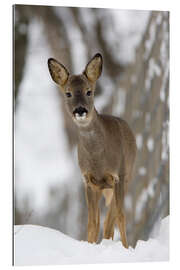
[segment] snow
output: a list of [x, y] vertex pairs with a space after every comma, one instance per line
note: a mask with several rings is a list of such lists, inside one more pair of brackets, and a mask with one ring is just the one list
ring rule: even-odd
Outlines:
[[[103, 78], [103, 83], [100, 79], [99, 83], [102, 85], [103, 91], [103, 93], [95, 98], [94, 102], [95, 104], [96, 109], [100, 112], [102, 111], [104, 107], [109, 103], [107, 102], [111, 99], [114, 89], [115, 91], [114, 86], [113, 82], [108, 78], [108, 77], [104, 75]], [[120, 105], [122, 102], [119, 104], [117, 105], [121, 106]], [[98, 91], [98, 90], [99, 89], [95, 90]]]
[[130, 246], [129, 249], [125, 249], [122, 245], [120, 241], [116, 241], [103, 239], [100, 244], [91, 244], [87, 242], [76, 240], [58, 231], [45, 227], [34, 225], [19, 225], [15, 226], [15, 265], [38, 265], [61, 264], [76, 264], [80, 263], [84, 264], [89, 263], [108, 263], [131, 262], [163, 261], [169, 260], [169, 217], [165, 217], [161, 222], [159, 233], [155, 235], [155, 238], [151, 238], [147, 241], [138, 240], [135, 250]]
[[163, 129], [164, 127], [162, 134], [162, 147], [161, 158], [162, 160], [166, 160], [168, 159], [169, 145], [169, 136], [168, 132], [169, 128], [169, 124], [167, 120], [163, 125]]
[[146, 169], [145, 167], [140, 167], [138, 171], [139, 171], [139, 175], [143, 176], [146, 175], [147, 170]]
[[[136, 209], [135, 218], [136, 223], [138, 223], [140, 221], [141, 217], [143, 211], [146, 206], [147, 201], [148, 203], [149, 198], [153, 198], [154, 194], [154, 190], [156, 185], [158, 181], [159, 180], [155, 177], [156, 178], [151, 179], [147, 187], [142, 190], [141, 195], [140, 195], [136, 205]], [[159, 199], [161, 199], [160, 196]]]
[[144, 56], [145, 60], [147, 60], [149, 56], [153, 46], [156, 35], [157, 27], [157, 25], [160, 25], [162, 20], [162, 15], [160, 12], [156, 19], [152, 24], [151, 22], [149, 37], [146, 41], [145, 44], [145, 51]]
[[154, 141], [152, 137], [149, 137], [147, 141], [147, 146], [149, 151], [152, 152], [154, 148]]
[[142, 134], [137, 134], [136, 137], [136, 142], [138, 150], [140, 150], [142, 148], [143, 144], [143, 139]]
[[169, 61], [167, 61], [166, 64], [164, 73], [163, 78], [162, 85], [160, 91], [160, 98], [162, 102], [165, 102], [166, 96], [166, 87], [169, 77]]
[[123, 115], [123, 114], [125, 111], [126, 98], [126, 94], [125, 89], [121, 88], [119, 88], [117, 94], [116, 100], [118, 101], [117, 103], [113, 105], [113, 110], [112, 114], [116, 116], [120, 116]]
[[133, 202], [132, 201], [132, 197], [131, 196], [127, 194], [125, 197], [125, 201], [124, 202], [126, 211], [131, 211], [132, 210], [132, 206]]
[[156, 76], [160, 76], [161, 75], [161, 71], [160, 67], [156, 62], [154, 58], [152, 58], [149, 60], [148, 67], [148, 72], [147, 76], [145, 80], [145, 89], [146, 91], [150, 91], [153, 78]]

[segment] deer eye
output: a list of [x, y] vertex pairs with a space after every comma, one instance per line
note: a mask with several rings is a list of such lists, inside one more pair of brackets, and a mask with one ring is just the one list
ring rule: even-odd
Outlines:
[[69, 92], [66, 92], [66, 95], [68, 98], [72, 96], [73, 95]]
[[88, 90], [90, 91], [87, 91], [86, 95], [87, 93], [87, 96], [91, 96], [92, 91]]

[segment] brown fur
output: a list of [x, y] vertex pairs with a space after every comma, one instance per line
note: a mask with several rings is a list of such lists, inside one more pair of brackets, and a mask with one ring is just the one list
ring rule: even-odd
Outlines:
[[[96, 242], [98, 238], [100, 220], [100, 216], [98, 203], [102, 193], [106, 199], [106, 203], [109, 207], [104, 226], [104, 238], [113, 238], [115, 223], [119, 227], [122, 243], [127, 248], [128, 246], [126, 234], [126, 222], [124, 210], [124, 197], [128, 187], [128, 184], [132, 178], [132, 174], [136, 151], [136, 145], [134, 136], [127, 123], [123, 120], [117, 117], [99, 114], [94, 107], [94, 94], [96, 81], [101, 74], [102, 66], [102, 58], [100, 54], [96, 54], [87, 65], [82, 75], [72, 75], [71, 77], [65, 67], [60, 63], [58, 67], [54, 68], [54, 63], [57, 64], [57, 60], [49, 59], [49, 64], [50, 72], [53, 79], [58, 78], [58, 83], [63, 92], [67, 110], [76, 124], [79, 137], [78, 150], [78, 156], [79, 164], [85, 183], [86, 197], [88, 209], [88, 242]], [[86, 108], [88, 112], [86, 118], [82, 121], [77, 120], [73, 112], [79, 106]], [[70, 99], [65, 96], [67, 92], [71, 93]], [[92, 91], [91, 97], [87, 95], [87, 91]], [[63, 80], [58, 77], [63, 73]], [[65, 78], [67, 82], [64, 84]]]

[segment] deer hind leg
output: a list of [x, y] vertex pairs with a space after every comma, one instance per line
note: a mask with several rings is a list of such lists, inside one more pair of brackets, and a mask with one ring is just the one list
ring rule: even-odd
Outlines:
[[119, 182], [116, 182], [114, 186], [114, 196], [116, 212], [116, 223], [119, 229], [123, 246], [128, 249], [128, 245], [126, 233], [126, 219], [124, 211], [124, 202], [125, 184], [125, 178], [124, 176], [120, 176], [119, 178]]
[[98, 238], [99, 231], [100, 225], [100, 216], [99, 205], [98, 205], [100, 197], [102, 192], [97, 190], [92, 190], [92, 188], [87, 185], [86, 186], [86, 197], [88, 209], [88, 242], [93, 243], [93, 242], [97, 242]]
[[103, 238], [108, 239], [112, 238], [113, 240], [114, 234], [114, 227], [116, 219], [115, 202], [114, 197], [113, 197], [109, 206], [109, 207], [106, 217], [104, 224]]

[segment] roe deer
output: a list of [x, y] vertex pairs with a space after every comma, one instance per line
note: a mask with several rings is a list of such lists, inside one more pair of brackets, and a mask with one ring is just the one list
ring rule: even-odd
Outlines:
[[92, 58], [86, 66], [84, 72], [80, 75], [70, 75], [68, 71], [63, 65], [53, 58], [48, 59], [48, 66], [52, 78], [60, 87], [64, 97], [64, 101], [68, 112], [76, 124], [79, 139], [78, 148], [78, 158], [81, 171], [85, 184], [86, 197], [88, 209], [88, 242], [97, 242], [100, 224], [100, 215], [98, 203], [102, 194], [105, 195], [106, 203], [109, 207], [104, 224], [104, 238], [108, 239], [113, 238], [114, 232], [114, 226], [116, 223], [120, 231], [121, 239], [124, 247], [128, 249], [128, 244], [126, 234], [126, 220], [124, 210], [124, 198], [128, 184], [132, 177], [132, 173], [136, 152], [136, 144], [134, 136], [127, 123], [123, 120], [117, 117], [99, 114], [94, 107], [94, 99], [95, 85], [97, 80], [100, 76], [102, 71], [102, 56], [98, 53]]

